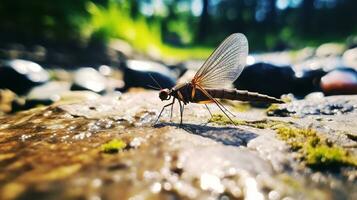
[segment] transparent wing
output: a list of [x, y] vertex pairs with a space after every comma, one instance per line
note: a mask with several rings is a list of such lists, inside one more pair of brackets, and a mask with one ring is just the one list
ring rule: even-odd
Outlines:
[[194, 77], [192, 81], [193, 84], [197, 84], [205, 88], [213, 88], [226, 87], [236, 80], [241, 73], [246, 63], [246, 58], [248, 54], [248, 42], [246, 38], [243, 34], [239, 33], [234, 33], [225, 39], [214, 51], [211, 55], [197, 72]]

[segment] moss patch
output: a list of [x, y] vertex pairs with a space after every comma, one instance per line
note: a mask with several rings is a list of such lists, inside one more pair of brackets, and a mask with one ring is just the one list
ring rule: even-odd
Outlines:
[[114, 139], [106, 143], [101, 146], [101, 150], [105, 153], [116, 153], [120, 150], [124, 149], [127, 145], [123, 140]]
[[[253, 121], [233, 120], [236, 125], [243, 125], [261, 129], [271, 129], [276, 131], [278, 138], [285, 141], [290, 146], [292, 150], [300, 153], [302, 161], [308, 166], [312, 168], [321, 170], [330, 169], [332, 170], [340, 168], [342, 166], [350, 166], [357, 167], [357, 160], [356, 156], [351, 155], [348, 151], [336, 145], [332, 144], [325, 138], [320, 134], [316, 131], [312, 129], [300, 128], [296, 127], [291, 123], [284, 122], [275, 120], [267, 120]], [[220, 114], [214, 114], [212, 118], [208, 121], [218, 124], [222, 125], [233, 124], [227, 117]]]

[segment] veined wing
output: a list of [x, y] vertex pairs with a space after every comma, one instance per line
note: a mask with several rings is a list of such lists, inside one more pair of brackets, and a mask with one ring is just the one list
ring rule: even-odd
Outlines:
[[213, 88], [226, 87], [236, 80], [241, 73], [246, 63], [246, 58], [248, 54], [248, 42], [246, 38], [243, 34], [239, 33], [234, 33], [225, 39], [214, 51], [197, 72], [192, 80], [192, 85], [198, 85], [204, 88]]

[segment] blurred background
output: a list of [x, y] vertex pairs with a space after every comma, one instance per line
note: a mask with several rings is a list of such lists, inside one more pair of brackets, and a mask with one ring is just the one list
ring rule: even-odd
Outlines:
[[56, 44], [61, 45], [77, 43], [81, 45], [87, 45], [94, 40], [106, 43], [113, 38], [120, 38], [131, 44], [135, 49], [146, 53], [153, 51], [161, 55], [183, 59], [192, 57], [203, 58], [221, 41], [228, 35], [235, 32], [241, 32], [248, 36], [251, 52], [293, 49], [298, 49], [307, 46], [317, 46], [326, 42], [338, 42], [345, 43], [348, 39], [352, 40], [357, 31], [357, 15], [355, 11], [357, 7], [357, 2], [353, 0], [217, 0], [81, 0], [73, 1], [69, 0], [51, 1], [1, 0], [0, 9], [0, 36], [1, 44], [12, 42], [19, 42], [25, 44]]
[[[131, 87], [145, 87], [152, 82], [147, 72], [151, 72], [164, 87], [171, 87], [185, 73], [198, 68], [220, 42], [231, 33], [237, 32], [244, 33], [249, 41], [250, 55], [247, 60], [248, 67], [234, 85], [240, 89], [246, 89], [276, 96], [290, 93], [296, 96], [303, 97], [312, 92], [321, 92], [325, 95], [338, 94], [356, 94], [357, 42], [357, 1], [351, 0], [75, 0], [32, 1], [22, 0], [1, 0], [0, 5], [0, 88], [9, 89], [19, 95], [28, 94], [33, 87], [53, 81], [65, 81], [71, 84], [70, 90], [88, 89], [101, 94], [109, 89], [107, 77], [115, 79], [109, 84], [111, 89], [123, 91]], [[92, 89], [82, 83], [89, 80], [82, 80], [75, 75], [78, 70], [82, 70], [80, 74], [86, 74], [81, 78], [97, 80], [92, 85], [98, 84], [102, 80], [106, 80], [103, 87]], [[334, 74], [322, 79], [326, 74], [334, 72]]]

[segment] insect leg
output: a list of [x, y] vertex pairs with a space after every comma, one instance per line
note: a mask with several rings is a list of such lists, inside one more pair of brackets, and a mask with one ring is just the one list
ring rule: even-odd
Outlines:
[[221, 107], [218, 103], [215, 102], [216, 104], [220, 109], [227, 117], [235, 126], [236, 124], [229, 116]]
[[213, 116], [207, 104], [204, 104], [208, 111], [211, 116], [212, 118]]
[[180, 125], [182, 125], [183, 120], [183, 116], [184, 104], [181, 104], [181, 101], [178, 101], [180, 106]]
[[174, 104], [175, 102], [175, 98], [173, 98], [173, 101], [171, 107], [170, 120], [171, 121], [172, 121], [173, 111]]
[[223, 111], [224, 106], [210, 95], [205, 89], [199, 86], [198, 86], [205, 95], [210, 99], [216, 103], [216, 104], [220, 109], [229, 119], [234, 125], [236, 125], [235, 123], [224, 110]]
[[156, 124], [161, 116], [161, 115], [165, 108], [174, 104], [175, 97], [172, 102], [164, 106], [163, 107], [160, 112], [157, 119], [154, 124]]
[[217, 101], [217, 103], [219, 103], [222, 108], [234, 117], [236, 117], [233, 113], [228, 110], [221, 102]]

